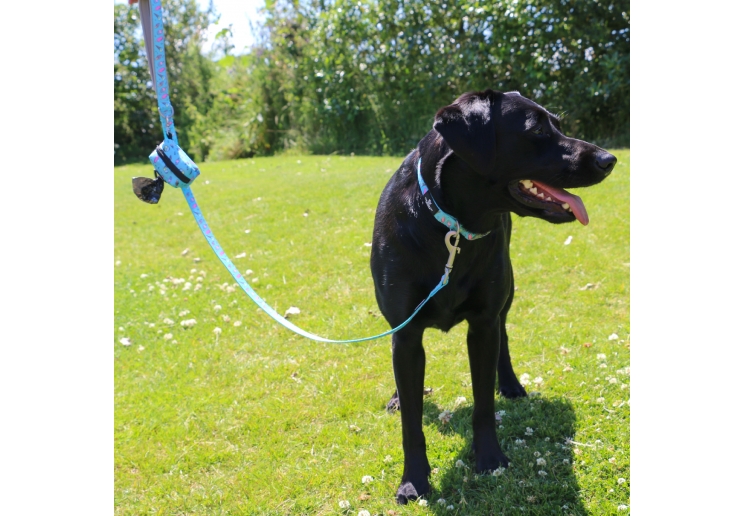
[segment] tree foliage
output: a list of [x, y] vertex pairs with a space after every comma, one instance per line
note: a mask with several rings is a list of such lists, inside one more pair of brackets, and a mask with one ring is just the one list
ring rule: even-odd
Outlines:
[[[435, 3], [418, 0], [266, 1], [264, 22], [253, 49], [244, 56], [229, 55], [229, 44], [222, 45], [227, 55], [217, 62], [183, 51], [184, 45], [173, 51], [180, 74], [171, 76], [172, 87], [178, 84], [185, 94], [176, 109], [177, 127], [186, 128], [188, 150], [198, 159], [219, 159], [294, 150], [324, 153], [402, 154], [410, 150], [431, 127], [434, 113], [463, 92], [487, 88], [520, 92], [564, 117], [563, 127], [572, 135], [604, 144], [629, 144], [629, 0], [512, 0], [495, 2], [440, 0]], [[142, 118], [141, 69], [127, 67], [121, 91], [133, 108], [122, 114], [122, 134], [135, 134]], [[180, 31], [177, 19], [175, 27], [166, 26], [169, 41]], [[193, 4], [193, 0], [176, 0], [170, 4]], [[189, 37], [198, 41], [199, 30]], [[191, 61], [189, 74], [182, 73]]]

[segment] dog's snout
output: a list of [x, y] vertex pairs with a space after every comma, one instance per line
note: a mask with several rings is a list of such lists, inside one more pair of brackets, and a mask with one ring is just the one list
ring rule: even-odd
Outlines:
[[618, 159], [613, 155], [606, 152], [601, 152], [596, 158], [595, 164], [605, 175], [609, 175], [613, 169]]

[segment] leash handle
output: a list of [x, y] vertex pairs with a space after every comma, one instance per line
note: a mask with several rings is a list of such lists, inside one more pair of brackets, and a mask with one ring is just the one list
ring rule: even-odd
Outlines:
[[341, 344], [355, 343], [377, 339], [394, 333], [406, 326], [431, 298], [446, 285], [446, 275], [442, 277], [439, 283], [431, 292], [416, 308], [410, 317], [397, 327], [380, 334], [363, 338], [344, 340], [335, 340], [324, 338], [308, 332], [298, 327], [279, 314], [260, 297], [250, 286], [223, 250], [212, 232], [201, 211], [190, 187], [185, 186], [181, 188], [192, 213], [199, 227], [211, 248], [239, 285], [254, 302], [265, 312], [277, 322], [286, 328], [302, 336], [318, 342]]

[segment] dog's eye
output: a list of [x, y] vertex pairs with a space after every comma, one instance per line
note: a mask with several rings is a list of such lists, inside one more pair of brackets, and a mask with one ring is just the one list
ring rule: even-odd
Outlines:
[[530, 130], [532, 133], [536, 135], [543, 135], [544, 133], [542, 127], [542, 125], [539, 125]]

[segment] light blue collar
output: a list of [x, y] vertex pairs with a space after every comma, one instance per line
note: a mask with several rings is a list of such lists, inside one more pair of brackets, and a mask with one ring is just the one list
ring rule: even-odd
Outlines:
[[468, 231], [460, 225], [456, 218], [443, 211], [437, 204], [422, 177], [420, 168], [422, 159], [420, 157], [417, 163], [417, 169], [418, 181], [422, 195], [424, 196], [425, 203], [436, 219], [451, 230], [455, 228], [459, 229], [459, 233], [468, 240], [475, 240], [487, 236], [490, 232], [479, 234]]

